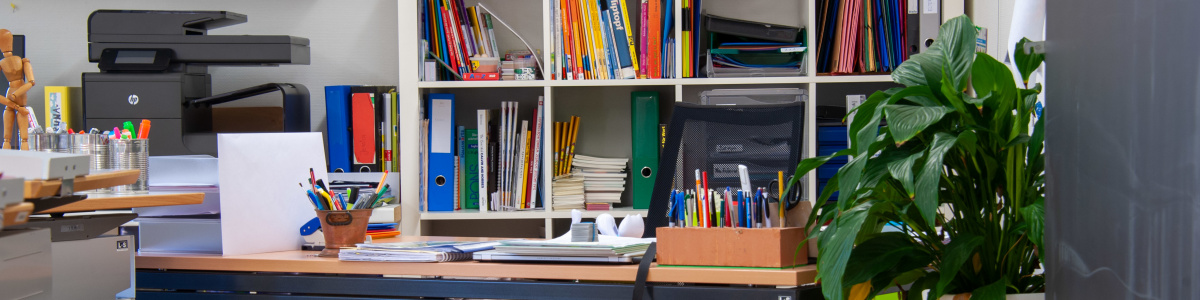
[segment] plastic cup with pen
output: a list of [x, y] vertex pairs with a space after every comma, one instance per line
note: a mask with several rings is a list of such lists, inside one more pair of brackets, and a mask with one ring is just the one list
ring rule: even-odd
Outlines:
[[[321, 224], [321, 229], [325, 242], [325, 248], [317, 255], [323, 257], [337, 257], [341, 248], [352, 247], [365, 242], [367, 235], [367, 227], [373, 208], [381, 204], [380, 198], [387, 193], [388, 186], [383, 184], [382, 179], [376, 189], [361, 193], [355, 188], [348, 189], [345, 194], [340, 194], [330, 191], [323, 181], [310, 177], [311, 190], [306, 191], [308, 199], [315, 209], [316, 214]], [[352, 203], [349, 199], [355, 199]]]

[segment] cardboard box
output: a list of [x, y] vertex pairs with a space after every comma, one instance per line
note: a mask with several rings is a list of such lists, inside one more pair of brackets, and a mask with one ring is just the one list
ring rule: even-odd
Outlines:
[[808, 260], [808, 246], [800, 246], [805, 238], [805, 230], [799, 227], [777, 228], [680, 228], [662, 227], [657, 229], [657, 261], [661, 265], [716, 266], [783, 268], [804, 265]]

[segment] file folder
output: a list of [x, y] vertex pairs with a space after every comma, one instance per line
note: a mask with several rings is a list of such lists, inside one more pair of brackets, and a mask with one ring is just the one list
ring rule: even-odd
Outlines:
[[391, 98], [389, 92], [396, 88], [393, 86], [356, 86], [350, 88], [350, 120], [351, 162], [351, 172], [382, 172], [385, 165], [384, 158], [384, 140], [386, 123], [385, 118], [386, 110], [384, 102]]
[[454, 127], [454, 94], [430, 94], [428, 107], [429, 127], [429, 152], [427, 181], [428, 197], [428, 211], [454, 211], [455, 180]]
[[659, 125], [658, 118], [658, 93], [650, 91], [632, 92], [631, 115], [632, 158], [631, 163], [631, 198], [634, 209], [648, 209], [651, 201], [658, 164], [659, 145], [658, 132]]
[[327, 129], [327, 142], [329, 165], [329, 172], [351, 172], [351, 145], [350, 104], [351, 86], [347, 85], [325, 86], [326, 97]]
[[350, 115], [351, 119], [351, 171], [356, 172], [372, 172], [381, 171], [380, 151], [379, 147], [380, 143], [376, 128], [381, 118], [379, 113], [382, 109], [381, 98], [375, 96], [374, 87], [351, 87]]

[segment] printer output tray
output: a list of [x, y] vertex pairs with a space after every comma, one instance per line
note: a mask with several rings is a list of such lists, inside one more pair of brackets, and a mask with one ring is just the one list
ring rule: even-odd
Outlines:
[[99, 62], [104, 49], [170, 49], [174, 51], [173, 62], [186, 63], [217, 64], [309, 64], [309, 39], [283, 35], [245, 35], [241, 36], [223, 35], [129, 35], [94, 34], [89, 36], [89, 62]]

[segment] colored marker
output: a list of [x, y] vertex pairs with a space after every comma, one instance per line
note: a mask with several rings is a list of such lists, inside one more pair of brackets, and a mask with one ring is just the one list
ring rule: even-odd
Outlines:
[[140, 139], [144, 139], [148, 138], [148, 133], [151, 126], [151, 124], [150, 120], [143, 119], [140, 124], [140, 126], [138, 130], [138, 138]]

